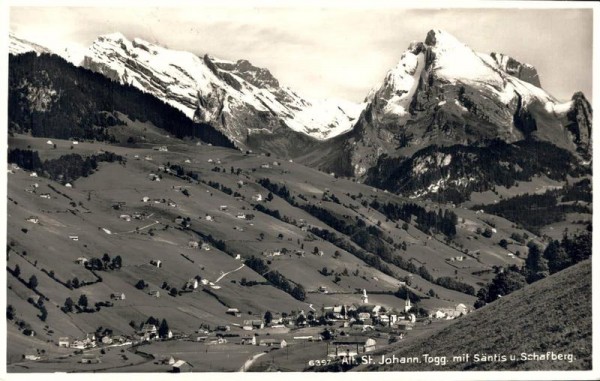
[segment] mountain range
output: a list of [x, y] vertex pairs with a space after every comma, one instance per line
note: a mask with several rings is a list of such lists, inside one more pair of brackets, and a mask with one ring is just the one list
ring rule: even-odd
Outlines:
[[[171, 50], [137, 38], [129, 40], [119, 32], [98, 37], [86, 51], [80, 66], [98, 73], [120, 84], [136, 88], [179, 110], [190, 120], [217, 129], [239, 149], [269, 152], [284, 158], [294, 159], [327, 172], [354, 178], [411, 197], [427, 196], [446, 200], [465, 201], [474, 190], [486, 191], [496, 185], [513, 185], [490, 177], [488, 167], [479, 175], [477, 168], [490, 163], [490, 157], [512, 155], [495, 172], [523, 180], [552, 171], [548, 166], [535, 163], [534, 169], [523, 174], [521, 169], [530, 152], [562, 154], [570, 165], [566, 173], [555, 175], [558, 181], [590, 167], [592, 115], [591, 106], [582, 93], [576, 91], [570, 101], [562, 103], [542, 89], [538, 73], [534, 67], [501, 53], [479, 54], [444, 30], [430, 30], [423, 42], [413, 42], [401, 56], [398, 64], [387, 73], [380, 87], [368, 94], [362, 104], [333, 100], [317, 101], [311, 100], [284, 86], [265, 68], [256, 67], [246, 60], [228, 61], [205, 55], [201, 57], [188, 52]], [[17, 54], [30, 50], [48, 54], [46, 49], [11, 35], [10, 53]], [[468, 175], [459, 169], [470, 167]]]

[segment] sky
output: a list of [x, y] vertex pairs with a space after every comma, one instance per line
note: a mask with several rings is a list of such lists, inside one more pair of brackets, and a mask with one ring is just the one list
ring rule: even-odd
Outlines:
[[592, 99], [592, 11], [588, 9], [428, 9], [375, 8], [365, 9], [302, 7], [180, 7], [176, 8], [138, 7], [28, 7], [10, 7], [9, 28], [18, 36], [48, 47], [56, 51], [68, 46], [83, 49], [91, 44], [98, 35], [119, 31], [129, 38], [139, 37], [172, 49], [191, 51], [199, 55], [207, 54], [227, 60], [247, 59], [257, 66], [268, 68], [280, 83], [310, 98], [340, 98], [360, 103], [371, 89], [380, 85], [389, 69], [394, 67], [412, 40], [423, 41], [428, 31], [433, 28], [446, 30], [478, 52], [501, 52], [537, 67], [543, 88], [560, 100], [568, 100], [575, 91], [582, 91], [588, 99]]

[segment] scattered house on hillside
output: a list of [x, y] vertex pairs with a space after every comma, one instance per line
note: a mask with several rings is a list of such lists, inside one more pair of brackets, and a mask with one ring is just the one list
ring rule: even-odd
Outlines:
[[246, 219], [246, 214], [241, 212], [239, 213], [238, 213], [236, 217], [239, 219]]
[[230, 326], [226, 325], [220, 325], [216, 327], [217, 332], [218, 331], [229, 332], [231, 330]]
[[40, 197], [46, 199], [51, 199], [51, 197], [49, 193], [42, 193], [44, 194], [40, 194]]
[[455, 307], [455, 311], [460, 314], [465, 315], [469, 313], [470, 312], [469, 308], [465, 305], [461, 303]]
[[144, 159], [148, 161], [152, 161], [153, 159], [150, 155], [146, 155]]
[[148, 293], [151, 296], [158, 298], [160, 297], [160, 291], [158, 290], [153, 290]]
[[98, 355], [89, 353], [85, 353], [87, 354], [83, 354], [81, 358], [80, 363], [85, 364], [96, 364], [101, 363], [101, 361]]
[[149, 180], [158, 182], [162, 180], [161, 179], [160, 176], [153, 173], [150, 173], [148, 176]]
[[89, 260], [85, 257], [80, 257], [76, 259], [75, 263], [82, 265], [85, 265]]
[[25, 353], [23, 356], [25, 360], [36, 361], [41, 359], [41, 356], [36, 352], [38, 351], [32, 351]]
[[142, 202], [147, 203], [150, 201], [150, 197], [146, 196], [145, 196], [143, 197], [142, 198]]
[[206, 251], [210, 251], [211, 249], [210, 244], [209, 244], [205, 242], [201, 244], [201, 249]]
[[108, 335], [102, 337], [101, 342], [106, 345], [109, 345], [113, 343], [113, 339]]
[[205, 220], [208, 221], [213, 221], [213, 217], [212, 216], [207, 214], [205, 217]]
[[285, 340], [281, 339], [263, 339], [259, 341], [259, 346], [264, 346], [278, 348], [284, 348], [287, 346], [287, 342]]
[[59, 347], [69, 348], [70, 344], [70, 340], [69, 337], [59, 337], [58, 344]]
[[363, 337], [343, 337], [332, 340], [327, 346], [327, 352], [329, 357], [344, 357], [357, 356], [374, 351], [376, 348], [376, 342], [373, 338]]
[[67, 237], [73, 241], [78, 241], [79, 239], [80, 238], [76, 235], [70, 235]]
[[119, 216], [119, 218], [128, 222], [131, 221], [132, 217], [130, 215], [126, 214], [123, 214]]
[[72, 145], [77, 145], [80, 143], [78, 141], [74, 140], [72, 141]]
[[177, 207], [177, 203], [173, 202], [175, 201], [169, 200], [168, 201], [168, 206], [171, 207]]
[[26, 221], [29, 222], [36, 224], [40, 223], [39, 222], [39, 218], [35, 216], [31, 216], [27, 218]]
[[189, 363], [183, 360], [177, 360], [172, 366], [172, 371], [173, 373], [177, 373], [192, 372], [193, 370], [193, 366]]
[[241, 315], [241, 313], [238, 308], [228, 308], [226, 312], [226, 314], [228, 314], [236, 317], [240, 317]]
[[263, 200], [263, 198], [262, 194], [259, 193], [259, 194], [252, 196], [252, 200], [258, 202], [262, 202]]
[[156, 267], [157, 268], [161, 268], [162, 266], [162, 261], [160, 260], [152, 260], [151, 259], [150, 264]]
[[188, 246], [190, 248], [195, 249], [199, 247], [199, 243], [196, 241], [189, 241]]
[[33, 177], [38, 177], [37, 172], [33, 172], [28, 176]]
[[168, 152], [168, 147], [166, 146], [155, 146], [154, 145], [153, 150], [161, 152]]
[[190, 159], [186, 159], [185, 161], [184, 159], [184, 163], [191, 163], [191, 160]]
[[72, 188], [72, 184], [68, 183], [67, 184], [66, 182], [65, 187], [70, 188]]
[[219, 210], [224, 211], [226, 211], [228, 208], [228, 206], [226, 205], [220, 205]]
[[46, 144], [51, 145], [55, 144], [50, 140], [47, 140]]
[[208, 159], [207, 162], [210, 163], [214, 163], [214, 160], [212, 159]]
[[111, 299], [114, 300], [125, 300], [126, 298], [126, 297], [125, 293], [119, 292], [121, 293], [114, 293], [110, 295]]

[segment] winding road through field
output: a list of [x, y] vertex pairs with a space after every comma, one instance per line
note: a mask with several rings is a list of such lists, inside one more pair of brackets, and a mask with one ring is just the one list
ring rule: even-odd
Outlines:
[[245, 264], [242, 264], [241, 266], [235, 269], [228, 272], [224, 273], [214, 282], [215, 284], [221, 280], [223, 278], [229, 274], [233, 273], [234, 272], [238, 271], [244, 267], [245, 267]]

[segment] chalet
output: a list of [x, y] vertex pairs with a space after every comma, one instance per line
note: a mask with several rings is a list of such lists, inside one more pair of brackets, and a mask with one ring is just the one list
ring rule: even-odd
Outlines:
[[257, 345], [256, 337], [255, 335], [251, 335], [245, 334], [247, 335], [242, 335], [241, 338], [240, 344], [243, 345]]
[[188, 243], [188, 247], [194, 249], [199, 247], [199, 243], [196, 241], [189, 241]]
[[168, 152], [168, 147], [166, 146], [155, 146], [154, 145], [153, 150], [161, 152]]
[[160, 291], [158, 290], [153, 290], [148, 293], [151, 296], [158, 298], [160, 297]]
[[40, 194], [40, 197], [46, 199], [51, 199], [51, 197], [49, 193], [43, 193], [45, 194]]
[[70, 342], [69, 337], [59, 337], [58, 344], [59, 347], [69, 348], [70, 344]]
[[262, 202], [263, 200], [263, 198], [262, 194], [259, 193], [259, 194], [252, 196], [252, 200], [258, 202]]
[[75, 263], [82, 265], [83, 265], [89, 261], [86, 257], [80, 257], [76, 259]]
[[218, 331], [229, 332], [231, 330], [230, 326], [226, 325], [220, 325], [216, 327], [217, 332]]
[[246, 330], [263, 329], [264, 327], [264, 322], [261, 320], [244, 320], [242, 327], [242, 329]]
[[262, 164], [260, 167], [264, 169], [269, 169], [270, 167], [270, 165], [268, 164]]
[[374, 339], [366, 337], [344, 337], [333, 340], [327, 347], [327, 352], [329, 357], [346, 357], [362, 355], [374, 351], [376, 347], [376, 342]]
[[469, 313], [469, 310], [467, 306], [461, 303], [455, 307], [455, 311], [460, 315], [458, 316], [462, 315], [460, 314], [465, 315]]
[[227, 205], [221, 205], [219, 208], [219, 210], [224, 211], [225, 211], [229, 208], [228, 207]]
[[113, 343], [113, 339], [108, 335], [103, 337], [102, 336], [101, 342], [106, 345], [109, 345]]
[[228, 314], [236, 317], [240, 317], [241, 315], [241, 313], [238, 308], [228, 308], [226, 312], [226, 314]]
[[53, 142], [51, 140], [47, 140], [46, 144], [51, 145], [53, 145]]
[[72, 185], [70, 183], [66, 183], [65, 186], [65, 187], [70, 188], [72, 188]]
[[173, 373], [177, 373], [192, 372], [193, 370], [193, 366], [189, 363], [183, 360], [177, 360], [172, 366], [172, 371]]
[[183, 162], [186, 163], [191, 163], [191, 160], [189, 159], [187, 159]]
[[148, 161], [152, 161], [153, 159], [150, 155], [146, 155], [144, 159]]
[[213, 217], [210, 215], [206, 215], [205, 218], [206, 221], [213, 221]]
[[210, 163], [214, 163], [214, 160], [212, 159], [208, 159], [207, 162]]
[[72, 145], [77, 145], [80, 143], [78, 141], [74, 140], [73, 142], [72, 140]]
[[67, 237], [73, 241], [78, 241], [79, 239], [80, 238], [76, 235], [70, 235]]
[[122, 293], [114, 293], [110, 295], [112, 301], [113, 300], [124, 300], [126, 299], [126, 295], [125, 294], [121, 292]]
[[171, 207], [177, 207], [177, 203], [173, 202], [175, 201], [169, 200], [168, 202], [168, 206]]
[[158, 332], [157, 327], [153, 324], [144, 324], [141, 329], [140, 333], [142, 336], [144, 340], [150, 340], [158, 338]]
[[39, 222], [39, 221], [38, 217], [34, 216], [31, 216], [25, 221], [30, 222], [36, 224], [40, 223]]
[[264, 346], [278, 348], [284, 348], [287, 346], [287, 342], [285, 340], [281, 339], [282, 340], [274, 339], [264, 339], [259, 341], [259, 346]]
[[161, 268], [162, 267], [162, 263], [161, 260], [152, 260], [151, 259], [150, 264], [158, 268]]
[[205, 242], [206, 243], [202, 243], [201, 248], [202, 250], [209, 251], [211, 250], [211, 248], [209, 244]]
[[28, 176], [33, 177], [38, 177], [37, 172], [33, 172]]
[[239, 219], [246, 219], [247, 217], [245, 213], [238, 213], [236, 217]]
[[143, 197], [142, 198], [142, 202], [147, 203], [150, 201], [150, 197], [146, 196], [145, 196]]

